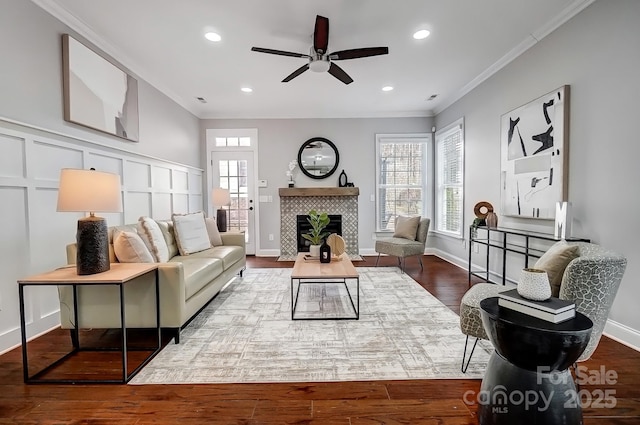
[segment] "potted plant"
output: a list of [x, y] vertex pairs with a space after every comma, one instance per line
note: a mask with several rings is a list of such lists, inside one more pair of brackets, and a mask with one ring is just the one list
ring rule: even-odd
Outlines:
[[330, 220], [326, 212], [319, 213], [313, 209], [309, 211], [307, 219], [312, 228], [310, 232], [306, 234], [302, 234], [302, 237], [311, 242], [310, 251], [310, 256], [319, 257], [320, 253], [320, 246], [324, 238], [330, 234], [324, 231]]

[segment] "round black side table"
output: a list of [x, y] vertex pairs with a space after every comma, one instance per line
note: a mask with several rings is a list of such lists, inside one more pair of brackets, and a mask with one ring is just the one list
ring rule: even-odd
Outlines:
[[478, 398], [479, 404], [478, 416], [480, 425], [543, 424], [556, 424], [575, 425], [582, 424], [582, 412], [574, 381], [568, 368], [577, 360], [587, 346], [593, 324], [589, 318], [577, 311], [575, 318], [556, 324], [499, 306], [497, 296], [481, 300], [480, 306], [483, 325], [495, 349], [489, 361]]

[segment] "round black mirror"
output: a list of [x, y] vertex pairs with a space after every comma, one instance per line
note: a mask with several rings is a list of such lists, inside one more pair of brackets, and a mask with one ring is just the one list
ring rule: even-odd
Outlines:
[[319, 137], [315, 137], [306, 141], [300, 148], [298, 154], [298, 164], [302, 172], [307, 176], [314, 179], [321, 179], [329, 177], [336, 171], [339, 161], [339, 154], [337, 148], [332, 142], [325, 138]]

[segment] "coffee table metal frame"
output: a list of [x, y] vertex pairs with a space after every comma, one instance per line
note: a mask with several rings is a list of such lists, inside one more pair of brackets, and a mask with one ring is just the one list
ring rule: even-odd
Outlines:
[[[159, 277], [157, 264], [136, 264], [132, 263], [124, 264], [112, 264], [109, 271], [92, 275], [79, 276], [75, 274], [75, 267], [66, 267], [29, 278], [18, 280], [19, 290], [20, 315], [24, 382], [29, 384], [40, 383], [67, 383], [71, 384], [118, 383], [126, 383], [142, 369], [162, 348], [161, 339], [159, 285]], [[73, 286], [73, 308], [76, 325], [71, 331], [73, 336], [73, 350], [36, 373], [30, 376], [29, 372], [24, 297], [24, 287], [29, 286], [48, 286], [46, 285], [65, 286]], [[78, 318], [78, 287], [87, 285], [115, 285], [119, 287], [121, 332], [121, 347], [81, 347], [79, 339]], [[155, 285], [156, 323], [157, 347], [127, 348], [127, 332], [125, 312], [124, 285], [136, 278], [148, 273], [155, 273]], [[122, 369], [122, 379], [58, 379], [42, 378], [48, 371], [81, 351], [121, 351]], [[153, 351], [132, 372], [128, 374], [128, 351]]]
[[[359, 320], [360, 305], [359, 292], [359, 276], [353, 267], [346, 253], [341, 256], [340, 261], [347, 261], [353, 270], [340, 272], [329, 268], [331, 263], [325, 264], [321, 264], [316, 260], [311, 260], [316, 262], [320, 265], [314, 272], [304, 271], [300, 271], [295, 265], [291, 277], [291, 320]], [[301, 285], [336, 284], [344, 284], [354, 315], [350, 316], [326, 317], [296, 317], [296, 313]], [[355, 302], [348, 285], [348, 280], [355, 280], [356, 286]], [[296, 261], [296, 266], [300, 262], [306, 262], [304, 253], [299, 253]], [[297, 289], [294, 289], [297, 284]]]

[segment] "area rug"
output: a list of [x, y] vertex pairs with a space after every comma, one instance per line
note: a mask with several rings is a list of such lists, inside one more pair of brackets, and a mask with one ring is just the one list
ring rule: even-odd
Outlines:
[[[459, 317], [397, 267], [362, 267], [358, 269], [360, 276], [360, 320], [291, 320], [290, 268], [246, 269], [243, 278], [235, 278], [181, 333], [180, 344], [170, 343], [132, 380], [132, 384], [249, 383], [432, 379], [481, 378], [493, 348], [487, 340], [478, 344], [467, 372], [463, 374], [460, 369], [465, 339], [459, 328]], [[343, 285], [302, 285], [298, 307], [311, 314], [332, 314], [351, 308]], [[355, 286], [349, 284], [353, 296]]]

